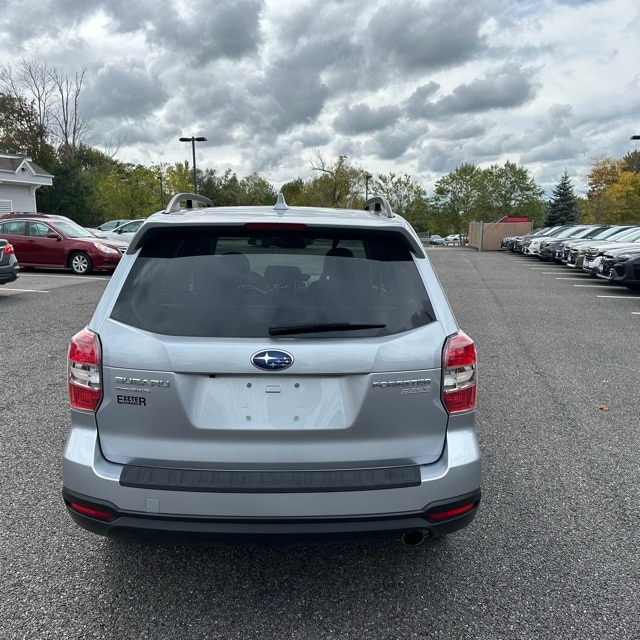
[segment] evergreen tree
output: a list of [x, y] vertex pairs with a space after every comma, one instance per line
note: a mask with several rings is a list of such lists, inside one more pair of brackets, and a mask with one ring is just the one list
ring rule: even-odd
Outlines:
[[549, 203], [545, 224], [549, 226], [577, 223], [579, 219], [579, 215], [578, 200], [574, 192], [573, 187], [566, 168], [562, 177], [558, 184], [554, 188], [552, 197]]
[[626, 154], [623, 159], [624, 165], [624, 169], [631, 172], [636, 173], [640, 173], [640, 150], [635, 150]]

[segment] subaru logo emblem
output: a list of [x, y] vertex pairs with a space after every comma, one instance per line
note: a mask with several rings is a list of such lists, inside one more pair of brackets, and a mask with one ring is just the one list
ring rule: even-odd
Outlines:
[[276, 371], [285, 369], [293, 365], [294, 359], [292, 355], [284, 351], [278, 350], [263, 350], [254, 354], [251, 358], [251, 363], [256, 367], [263, 370], [272, 371]]

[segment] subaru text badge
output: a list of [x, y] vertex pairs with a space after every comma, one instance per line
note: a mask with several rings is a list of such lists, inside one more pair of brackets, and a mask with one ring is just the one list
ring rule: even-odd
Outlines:
[[285, 369], [293, 365], [294, 359], [292, 355], [284, 351], [278, 350], [263, 350], [254, 354], [251, 358], [251, 363], [256, 367], [263, 370], [272, 371], [276, 371]]

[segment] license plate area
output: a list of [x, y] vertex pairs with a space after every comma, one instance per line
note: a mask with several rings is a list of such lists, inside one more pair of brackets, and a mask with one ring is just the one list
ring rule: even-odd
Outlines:
[[216, 376], [208, 379], [200, 386], [198, 408], [192, 416], [194, 427], [204, 429], [246, 430], [343, 429], [354, 417], [346, 412], [344, 402], [344, 390], [339, 378], [333, 377], [320, 378], [308, 377], [297, 379], [293, 377], [275, 376]]

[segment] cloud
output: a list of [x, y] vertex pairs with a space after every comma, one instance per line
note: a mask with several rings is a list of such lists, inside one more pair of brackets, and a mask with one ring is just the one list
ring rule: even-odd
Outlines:
[[94, 76], [90, 76], [84, 99], [84, 105], [93, 118], [118, 115], [124, 118], [128, 119], [146, 116], [164, 104], [168, 97], [157, 76], [152, 75], [144, 66], [142, 61], [131, 60], [125, 65], [107, 65], [98, 71]]
[[536, 86], [530, 77], [535, 74], [529, 69], [523, 69], [514, 64], [506, 64], [493, 72], [468, 83], [457, 86], [451, 94], [431, 101], [427, 98], [434, 92], [436, 85], [432, 84], [421, 88], [411, 96], [407, 104], [407, 112], [414, 117], [437, 118], [464, 113], [477, 113], [497, 109], [511, 109], [522, 106], [535, 98]]
[[372, 49], [383, 55], [389, 55], [400, 68], [411, 71], [442, 69], [471, 60], [487, 45], [480, 31], [485, 17], [478, 8], [479, 3], [473, 3], [466, 0], [435, 0], [427, 3], [414, 0], [398, 0], [391, 2], [385, 2], [374, 14], [369, 26], [368, 40]]
[[373, 108], [367, 104], [361, 103], [354, 105], [345, 105], [342, 109], [338, 116], [334, 119], [333, 124], [337, 131], [348, 134], [357, 134], [377, 131], [395, 124], [401, 114], [401, 108], [391, 105]]
[[308, 175], [308, 150], [317, 148], [329, 160], [344, 152], [352, 163], [373, 172], [410, 173], [426, 184], [465, 162], [484, 166], [509, 160], [526, 163], [541, 180], [557, 179], [558, 167], [584, 176], [592, 158], [605, 154], [619, 158], [635, 147], [628, 136], [639, 133], [640, 103], [637, 96], [640, 76], [632, 61], [640, 59], [640, 6], [633, 0], [548, 0], [544, 2], [513, 0], [371, 0], [365, 5], [354, 0], [215, 0], [136, 0], [44, 0], [37, 4], [16, 0], [4, 0], [0, 20], [0, 60], [15, 67], [23, 59], [41, 59], [71, 75], [86, 65], [87, 69], [80, 104], [94, 123], [94, 138], [126, 139], [117, 157], [124, 161], [183, 161], [188, 155], [177, 137], [203, 134], [209, 141], [199, 147], [199, 166], [223, 170], [228, 165], [242, 175], [264, 170], [268, 179], [282, 181]]

